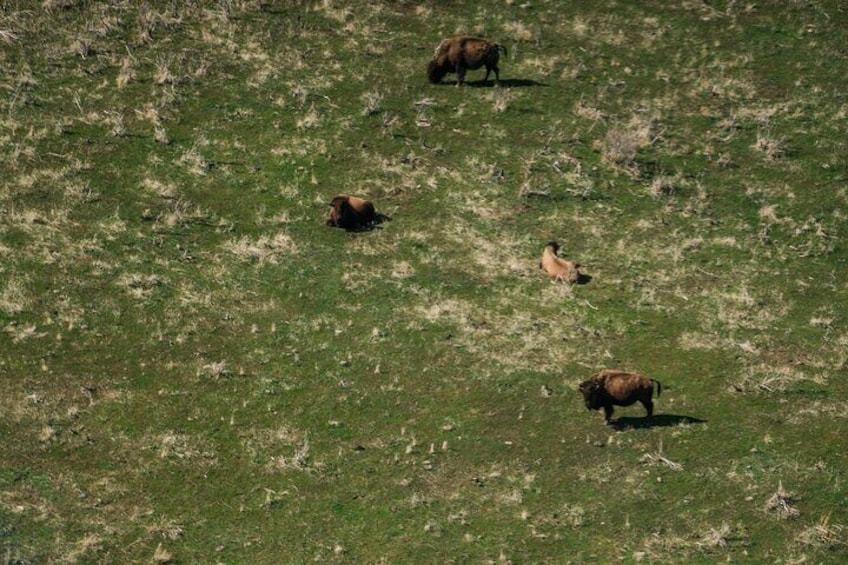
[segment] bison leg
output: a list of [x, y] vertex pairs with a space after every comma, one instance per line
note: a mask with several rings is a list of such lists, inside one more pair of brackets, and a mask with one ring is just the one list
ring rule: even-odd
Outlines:
[[457, 75], [458, 77], [457, 82], [457, 86], [459, 86], [463, 84], [465, 79], [466, 71], [466, 70], [465, 66], [461, 65], [457, 65]]
[[487, 65], [486, 75], [484, 80], [487, 81], [491, 71], [494, 71], [495, 75], [495, 83], [499, 85], [499, 70], [497, 66], [498, 65]]
[[653, 414], [653, 403], [651, 399], [647, 399], [641, 401], [647, 412], [647, 418], [651, 418]]
[[605, 423], [609, 424], [611, 422], [614, 410], [613, 406], [609, 404], [608, 405], [604, 405], [604, 409]]

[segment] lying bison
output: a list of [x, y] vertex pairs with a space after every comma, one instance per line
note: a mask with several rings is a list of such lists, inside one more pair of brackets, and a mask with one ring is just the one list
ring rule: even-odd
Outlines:
[[655, 383], [657, 387], [657, 397], [661, 395], [662, 387], [660, 382], [642, 375], [618, 370], [602, 370], [580, 384], [579, 389], [583, 396], [587, 409], [592, 410], [604, 409], [606, 423], [610, 423], [613, 413], [613, 405], [629, 406], [638, 401], [646, 408], [649, 419], [653, 414], [653, 406], [652, 397]]
[[441, 41], [436, 49], [433, 58], [428, 65], [428, 78], [431, 83], [438, 84], [447, 73], [457, 73], [459, 85], [463, 84], [467, 70], [475, 70], [485, 65], [486, 69], [486, 75], [484, 80], [488, 80], [490, 72], [494, 71], [496, 82], [499, 82], [499, 73], [498, 64], [500, 51], [507, 53], [506, 48], [498, 44], [475, 38], [463, 36], [458, 36]]
[[555, 240], [548, 243], [543, 252], [542, 258], [539, 264], [539, 269], [543, 270], [550, 278], [570, 283], [577, 283], [581, 276], [579, 270], [580, 265], [574, 262], [558, 257], [559, 245]]
[[378, 218], [373, 204], [369, 201], [360, 197], [344, 195], [336, 195], [330, 203], [330, 212], [329, 217], [326, 222], [327, 226], [338, 227], [348, 230], [356, 230], [366, 228], [375, 222]]

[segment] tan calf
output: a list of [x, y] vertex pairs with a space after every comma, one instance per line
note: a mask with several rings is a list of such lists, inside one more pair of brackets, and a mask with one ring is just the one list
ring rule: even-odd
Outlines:
[[559, 248], [558, 242], [552, 241], [545, 248], [539, 266], [550, 278], [570, 283], [577, 283], [580, 279], [579, 264], [562, 258], [557, 255]]

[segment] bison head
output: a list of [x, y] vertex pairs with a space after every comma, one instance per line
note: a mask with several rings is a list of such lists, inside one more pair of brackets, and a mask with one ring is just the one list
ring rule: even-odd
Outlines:
[[434, 58], [429, 62], [427, 71], [429, 83], [438, 84], [449, 71], [446, 64], [440, 64], [437, 59]]
[[597, 410], [603, 406], [602, 396], [603, 386], [603, 382], [596, 380], [589, 380], [579, 384], [579, 391], [583, 394], [585, 405], [588, 410]]
[[326, 223], [329, 226], [348, 228], [352, 218], [355, 214], [347, 198], [342, 196], [338, 196], [334, 198], [330, 204], [330, 215]]

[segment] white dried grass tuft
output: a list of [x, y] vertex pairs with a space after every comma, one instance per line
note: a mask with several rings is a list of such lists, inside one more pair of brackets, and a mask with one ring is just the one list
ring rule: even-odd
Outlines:
[[160, 564], [168, 564], [173, 562], [173, 555], [167, 550], [166, 550], [160, 542], [155, 550], [152, 558], [153, 562]]
[[608, 129], [603, 141], [597, 144], [601, 151], [602, 158], [605, 162], [620, 168], [633, 175], [637, 174], [636, 157], [639, 151], [648, 147], [655, 143], [659, 136], [655, 131], [655, 117], [642, 114], [635, 114], [628, 123], [622, 125], [614, 124]]
[[818, 523], [802, 530], [796, 539], [802, 546], [833, 551], [842, 548], [848, 547], [848, 529], [843, 525], [830, 523], [831, 515], [831, 511], [822, 516]]
[[764, 509], [766, 512], [775, 516], [781, 520], [785, 520], [797, 518], [801, 513], [794, 505], [797, 495], [787, 491], [783, 488], [782, 481], [779, 483], [778, 490], [767, 499]]
[[7, 45], [12, 45], [18, 41], [18, 36], [11, 30], [0, 30], [0, 40]]
[[32, 299], [27, 291], [23, 281], [20, 279], [11, 279], [0, 292], [0, 309], [8, 315], [12, 316], [20, 313], [27, 309], [31, 303]]
[[292, 238], [286, 233], [280, 232], [271, 236], [264, 235], [254, 239], [248, 236], [243, 236], [237, 239], [225, 243], [223, 248], [243, 260], [260, 264], [268, 263], [277, 264], [284, 257], [297, 253], [297, 246]]
[[157, 288], [168, 283], [166, 279], [154, 273], [147, 275], [139, 273], [131, 273], [123, 275], [119, 280], [118, 284], [124, 287], [130, 295], [137, 299], [146, 299], [150, 297]]
[[533, 41], [537, 34], [531, 27], [520, 21], [512, 21], [506, 22], [502, 26], [507, 37], [517, 42], [529, 42]]
[[703, 551], [710, 552], [719, 549], [727, 548], [728, 543], [728, 539], [732, 533], [732, 529], [728, 523], [723, 523], [717, 528], [711, 528], [696, 542], [696, 546]]

